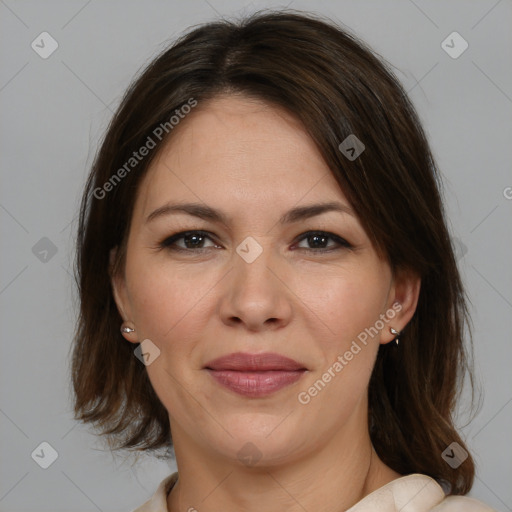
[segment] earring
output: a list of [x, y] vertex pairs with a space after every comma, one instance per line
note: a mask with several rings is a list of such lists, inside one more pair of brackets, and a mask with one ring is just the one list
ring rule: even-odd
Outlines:
[[392, 334], [396, 336], [395, 341], [396, 345], [399, 345], [399, 339], [400, 331], [398, 331], [392, 327], [390, 327], [390, 331]]
[[135, 332], [135, 329], [125, 325], [124, 323], [121, 327], [121, 332], [124, 333], [130, 333]]

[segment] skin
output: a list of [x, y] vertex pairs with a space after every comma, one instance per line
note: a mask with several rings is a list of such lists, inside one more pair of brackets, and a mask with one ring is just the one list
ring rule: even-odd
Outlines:
[[[161, 353], [146, 369], [154, 389], [168, 411], [180, 478], [167, 498], [168, 511], [262, 511], [272, 512], [313, 510], [344, 511], [371, 492], [400, 476], [380, 460], [371, 444], [367, 423], [367, 389], [379, 345], [393, 341], [389, 326], [401, 331], [415, 312], [420, 286], [419, 278], [408, 274], [393, 275], [388, 263], [379, 257], [355, 214], [332, 211], [282, 226], [278, 218], [293, 207], [332, 201], [351, 207], [310, 137], [296, 119], [284, 111], [245, 96], [221, 96], [197, 106], [173, 131], [172, 137], [151, 165], [139, 188], [128, 240], [125, 270], [111, 280], [120, 315], [136, 332], [123, 335], [133, 344], [149, 338]], [[264, 398], [246, 398], [222, 387], [202, 368], [209, 360], [234, 352], [276, 352], [303, 363], [309, 370], [299, 381]], [[398, 301], [402, 310], [367, 344], [308, 404], [300, 404], [296, 395], [312, 386], [351, 345], [359, 333], [370, 327]], [[228, 218], [226, 223], [212, 222], [183, 213], [163, 215], [147, 223], [148, 214], [169, 202], [196, 202], [221, 210]], [[185, 230], [205, 230], [212, 235], [183, 253], [158, 246], [169, 236]], [[235, 251], [247, 236], [253, 237], [264, 251], [250, 264]], [[301, 236], [312, 230], [326, 231], [347, 240], [352, 248], [341, 246], [332, 238], [318, 244]], [[236, 455], [249, 441], [261, 457], [255, 465], [247, 465]], [[175, 243], [186, 249], [183, 237]]]

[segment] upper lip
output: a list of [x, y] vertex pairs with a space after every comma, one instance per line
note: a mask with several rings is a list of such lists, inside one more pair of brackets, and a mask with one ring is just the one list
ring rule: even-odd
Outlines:
[[205, 369], [218, 370], [251, 371], [263, 371], [280, 370], [288, 371], [307, 370], [304, 365], [292, 359], [276, 353], [264, 353], [254, 354], [238, 352], [217, 358], [209, 362], [205, 365]]

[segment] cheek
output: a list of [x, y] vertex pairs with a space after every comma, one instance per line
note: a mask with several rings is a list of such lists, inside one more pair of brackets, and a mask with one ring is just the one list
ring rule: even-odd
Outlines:
[[312, 271], [302, 273], [296, 276], [292, 285], [301, 301], [313, 314], [318, 324], [322, 326], [322, 339], [330, 341], [325, 346], [335, 345], [337, 349], [341, 349], [361, 332], [374, 325], [378, 318], [386, 301], [389, 287], [389, 274], [384, 267], [375, 264], [348, 268], [338, 268], [329, 272]]
[[390, 274], [385, 267], [376, 264], [347, 268], [340, 268], [328, 275], [312, 272], [304, 274], [296, 283], [300, 288], [300, 296], [308, 309], [315, 313], [310, 317], [316, 325], [309, 325], [309, 331], [314, 340], [319, 363], [303, 388], [302, 403], [314, 402], [311, 408], [321, 415], [320, 410], [326, 403], [336, 403], [344, 413], [340, 413], [340, 421], [351, 412], [362, 397], [370, 379], [378, 349], [380, 339], [375, 327], [387, 298]]
[[310, 326], [310, 334], [315, 337], [314, 341], [319, 363], [300, 390], [297, 400], [311, 417], [325, 418], [326, 428], [336, 428], [345, 423], [364, 400], [379, 346], [379, 336], [368, 333], [379, 318], [386, 296], [387, 286], [376, 275], [351, 273], [337, 276], [321, 282], [321, 287], [303, 287], [303, 294], [308, 296], [307, 306], [314, 312], [316, 327]]
[[147, 259], [138, 261], [135, 256], [132, 262], [127, 262], [127, 277], [133, 308], [134, 321], [140, 340], [149, 339], [159, 348], [161, 354], [146, 369], [154, 391], [168, 410], [178, 410], [183, 421], [200, 415], [196, 409], [197, 405], [190, 397], [197, 370], [191, 363], [196, 355], [198, 339], [204, 338], [208, 322], [212, 314], [212, 305], [208, 294], [220, 279], [204, 271], [190, 272], [190, 269], [181, 269], [176, 265], [172, 267], [168, 264], [151, 262]]
[[139, 261], [134, 257], [133, 261], [127, 267], [128, 283], [132, 300], [134, 320], [141, 334], [147, 338], [154, 339], [162, 344], [177, 339], [185, 341], [201, 328], [200, 320], [206, 321], [205, 309], [208, 303], [208, 292], [214, 285], [217, 280], [209, 272], [202, 272], [198, 269], [192, 273], [187, 269], [176, 265], [172, 267], [163, 260], [151, 262], [149, 258]]

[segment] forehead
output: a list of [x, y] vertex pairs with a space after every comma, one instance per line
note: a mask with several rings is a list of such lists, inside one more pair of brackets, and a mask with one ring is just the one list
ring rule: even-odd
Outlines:
[[345, 199], [339, 186], [315, 144], [299, 120], [285, 110], [256, 99], [240, 96], [222, 96], [198, 105], [173, 131], [170, 138], [152, 163], [140, 186], [135, 209], [136, 214], [143, 215], [151, 209], [171, 200], [201, 201], [216, 207], [225, 209], [237, 206], [260, 209], [276, 208], [280, 205], [294, 205], [302, 200], [308, 202], [320, 199]]

